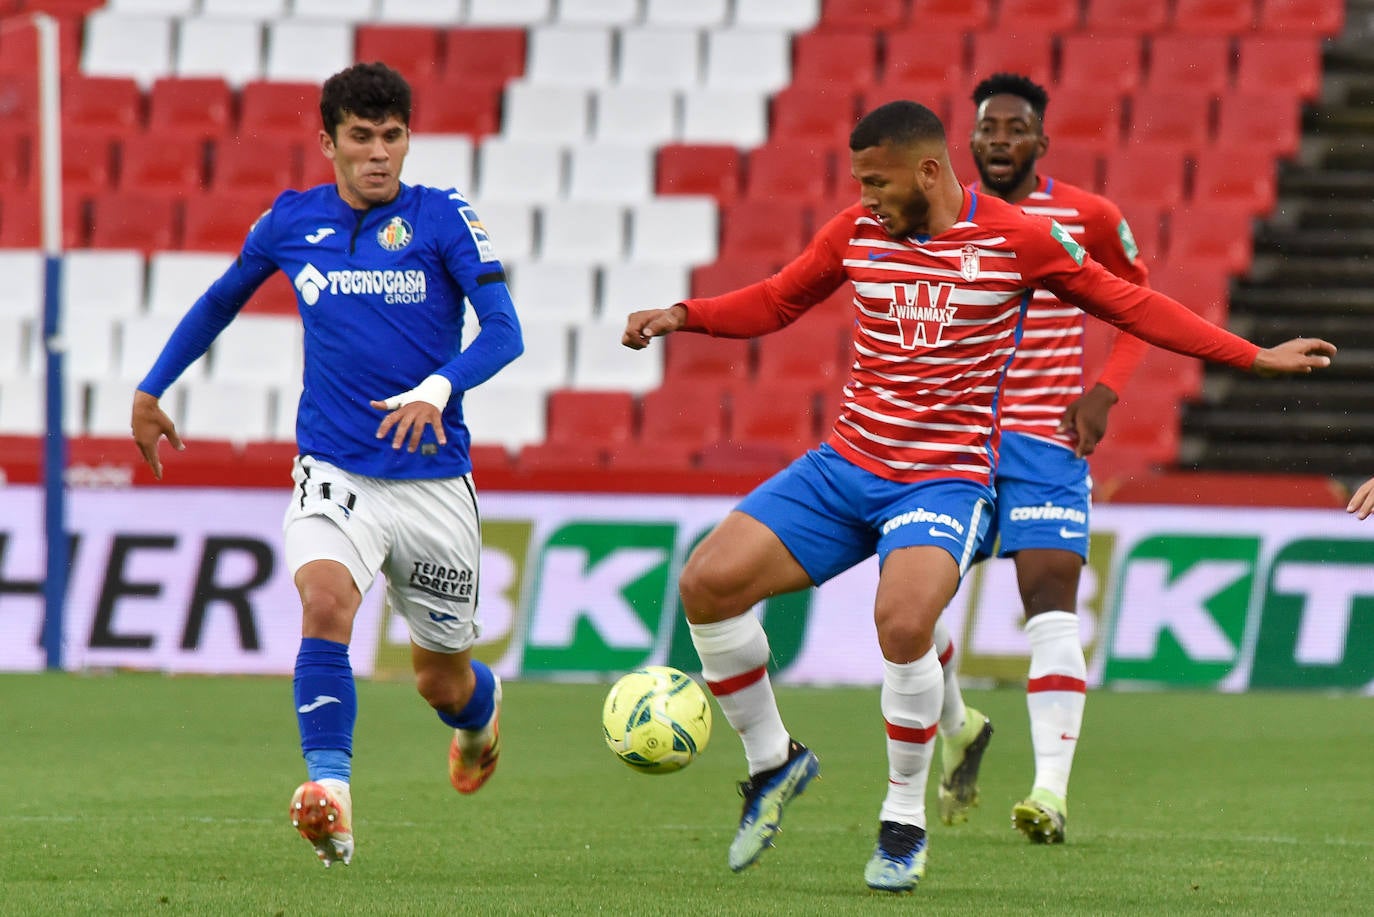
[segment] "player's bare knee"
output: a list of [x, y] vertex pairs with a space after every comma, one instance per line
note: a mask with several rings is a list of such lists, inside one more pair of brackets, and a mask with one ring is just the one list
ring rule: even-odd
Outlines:
[[928, 651], [933, 644], [933, 632], [934, 618], [927, 620], [925, 615], [913, 614], [910, 610], [886, 609], [879, 607], [874, 614], [879, 646], [885, 659], [892, 662], [903, 663], [914, 661]]
[[421, 670], [416, 677], [416, 690], [430, 707], [435, 709], [456, 712], [462, 709], [470, 698], [473, 688], [473, 680], [470, 675], [465, 679], [458, 677], [457, 673], [449, 672]]
[[733, 586], [727, 573], [723, 572], [718, 566], [701, 562], [693, 555], [686, 564], [679, 578], [679, 591], [688, 620], [692, 623], [714, 623], [737, 615], [748, 609], [748, 605], [740, 606], [739, 590]]
[[302, 636], [323, 638], [345, 643], [350, 642], [353, 619], [357, 606], [351, 599], [327, 589], [302, 589]]

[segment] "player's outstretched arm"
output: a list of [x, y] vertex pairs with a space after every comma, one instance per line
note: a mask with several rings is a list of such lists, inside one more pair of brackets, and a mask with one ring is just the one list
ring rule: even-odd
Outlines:
[[1346, 511], [1354, 514], [1361, 520], [1368, 518], [1374, 511], [1374, 478], [1371, 478], [1360, 486], [1353, 495], [1347, 506]]
[[665, 309], [646, 310], [632, 313], [628, 316], [626, 328], [622, 337], [622, 344], [630, 349], [640, 350], [646, 348], [654, 337], [659, 337], [678, 331], [686, 322], [686, 310], [682, 305], [678, 304]]
[[185, 448], [170, 417], [161, 409], [157, 397], [142, 391], [135, 391], [131, 416], [131, 431], [138, 449], [158, 480], [162, 479], [162, 467], [158, 453], [159, 442], [164, 435], [176, 450], [181, 451]]
[[1334, 345], [1321, 339], [1307, 338], [1294, 338], [1275, 347], [1260, 349], [1250, 369], [1258, 375], [1270, 377], [1275, 376], [1310, 373], [1313, 369], [1328, 367], [1337, 350]]

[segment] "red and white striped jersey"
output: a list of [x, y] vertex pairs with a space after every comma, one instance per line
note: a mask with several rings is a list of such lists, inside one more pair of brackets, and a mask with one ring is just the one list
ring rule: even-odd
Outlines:
[[998, 404], [1007, 367], [1015, 352], [1031, 290], [1041, 287], [1162, 347], [1242, 367], [1251, 365], [1259, 348], [1203, 320], [1170, 298], [1120, 279], [1095, 262], [1061, 226], [998, 199], [966, 190], [958, 218], [950, 229], [934, 237], [893, 238], [859, 205], [847, 208], [824, 225], [800, 255], [769, 279], [720, 296], [686, 301], [686, 330], [728, 337], [753, 337], [785, 326], [849, 281], [853, 288], [855, 357], [840, 414], [827, 442], [856, 465], [888, 480], [916, 481], [953, 477], [991, 483], [999, 437]]
[[[1002, 429], [1032, 435], [1073, 447], [1074, 437], [1056, 430], [1065, 410], [1085, 390], [1084, 365], [1085, 314], [1076, 307], [1062, 302], [1048, 290], [1036, 289], [1028, 309], [1016, 357], [1008, 371], [1001, 404]], [[1129, 228], [1118, 208], [1110, 200], [1074, 186], [1040, 175], [1036, 190], [1018, 204], [1024, 212], [1054, 219], [1097, 261], [1117, 276], [1144, 286], [1148, 276]], [[1119, 394], [1149, 345], [1129, 335], [1116, 334], [1099, 380]]]

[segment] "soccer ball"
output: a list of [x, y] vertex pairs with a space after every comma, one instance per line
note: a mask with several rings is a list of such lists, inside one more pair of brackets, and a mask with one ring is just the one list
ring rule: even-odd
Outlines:
[[705, 693], [693, 679], [677, 669], [665, 666], [647, 666], [625, 674], [610, 689], [603, 706], [603, 729], [606, 744], [625, 764], [644, 774], [667, 774], [682, 769], [707, 747], [712, 723], [711, 707]]

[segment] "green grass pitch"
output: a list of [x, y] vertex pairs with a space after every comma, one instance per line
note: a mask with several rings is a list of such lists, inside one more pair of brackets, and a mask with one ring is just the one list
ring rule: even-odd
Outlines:
[[1009, 807], [1029, 789], [1031, 767], [1023, 694], [1015, 689], [966, 692], [993, 720], [997, 731], [983, 766], [982, 807], [959, 829], [933, 824], [929, 873], [914, 896], [894, 897], [868, 892], [862, 881], [886, 776], [876, 689], [781, 689], [780, 700], [788, 726], [820, 755], [823, 776], [789, 810], [777, 847], [743, 875], [729, 873], [724, 856], [739, 809], [734, 787], [744, 768], [738, 741], [718, 716], [710, 748], [691, 768], [677, 774], [645, 777], [616, 762], [601, 740], [598, 721], [605, 686], [509, 683], [505, 690], [503, 761], [491, 783], [474, 797], [459, 797], [446, 783], [446, 732], [408, 684], [363, 682], [353, 784], [358, 852], [352, 867], [324, 870], [286, 822], [287, 801], [303, 775], [287, 678], [178, 678], [128, 673], [110, 676], [0, 675], [0, 914], [436, 915], [921, 914], [1367, 914], [1374, 905], [1374, 719], [1369, 698], [1293, 694], [1097, 693], [1091, 695], [1072, 787], [1068, 845], [1033, 848], [1009, 828]]

